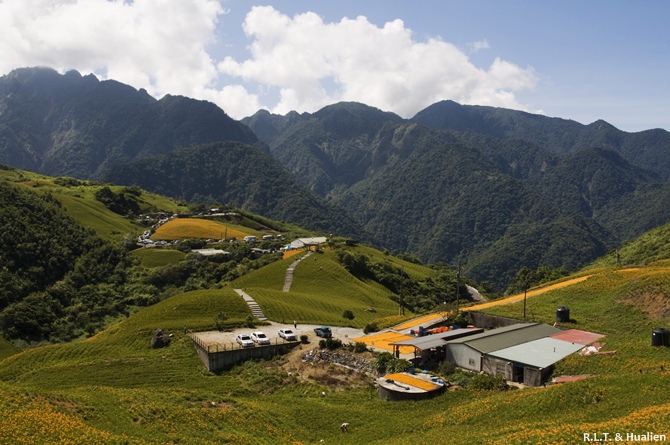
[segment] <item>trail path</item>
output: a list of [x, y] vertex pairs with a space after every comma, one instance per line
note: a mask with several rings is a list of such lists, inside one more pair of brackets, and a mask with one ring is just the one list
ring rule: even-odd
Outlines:
[[313, 251], [309, 251], [307, 254], [299, 258], [291, 264], [287, 270], [283, 290], [283, 292], [289, 292], [291, 287], [293, 278], [294, 270], [298, 263], [312, 255]]

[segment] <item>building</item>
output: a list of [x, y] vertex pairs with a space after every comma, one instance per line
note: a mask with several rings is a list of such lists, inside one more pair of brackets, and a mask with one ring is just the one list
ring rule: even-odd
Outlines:
[[520, 323], [491, 330], [482, 333], [454, 340], [448, 342], [446, 350], [446, 358], [457, 366], [473, 371], [479, 372], [484, 370], [484, 357], [489, 353], [543, 338], [561, 332], [560, 329], [545, 324], [533, 323]]

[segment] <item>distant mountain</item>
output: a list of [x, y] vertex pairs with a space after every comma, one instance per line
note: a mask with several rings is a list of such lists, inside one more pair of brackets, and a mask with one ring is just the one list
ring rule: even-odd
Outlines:
[[116, 81], [104, 81], [72, 71], [64, 75], [42, 68], [26, 68], [0, 78], [0, 162], [53, 175], [98, 178], [201, 202], [233, 203], [248, 210], [316, 230], [353, 236], [398, 253], [409, 252], [426, 261], [462, 262], [465, 272], [480, 280], [488, 280], [501, 290], [521, 266], [579, 267], [625, 241], [670, 220], [670, 133], [660, 129], [628, 134], [601, 120], [587, 126], [568, 120], [491, 107], [465, 106], [447, 100], [430, 106], [409, 120], [360, 103], [342, 102], [311, 113], [291, 112], [282, 117], [262, 110], [238, 123], [211, 103], [169, 95], [159, 100]]
[[[669, 220], [669, 189], [662, 172], [647, 170], [628, 161], [620, 152], [599, 143], [592, 147], [580, 145], [590, 130], [575, 122], [507, 110], [479, 107], [466, 107], [447, 102], [438, 104], [449, 108], [447, 131], [439, 125], [439, 107], [435, 106], [409, 121], [362, 104], [342, 103], [329, 106], [317, 112], [283, 117], [261, 112], [243, 120], [255, 130], [261, 122], [265, 128], [259, 131], [275, 157], [307, 187], [346, 209], [384, 246], [394, 251], [409, 251], [427, 261], [463, 262], [465, 271], [475, 278], [503, 287], [522, 265], [576, 268], [601, 255], [621, 242]], [[663, 146], [648, 149], [649, 153], [663, 152]], [[637, 136], [618, 132], [632, 140]], [[574, 141], [567, 147], [564, 139]]]
[[495, 107], [461, 105], [452, 101], [443, 101], [432, 105], [416, 114], [411, 120], [426, 126], [439, 129], [480, 134], [502, 139], [518, 139], [527, 141], [559, 155], [564, 155], [585, 148], [605, 148], [615, 151], [631, 164], [659, 174], [664, 179], [670, 179], [670, 132], [660, 129], [656, 129], [633, 133], [628, 133], [617, 129], [603, 120], [599, 120], [589, 125], [583, 125], [574, 121]]
[[269, 156], [257, 148], [237, 142], [223, 142], [175, 150], [169, 153], [116, 166], [102, 177], [106, 181], [126, 185], [136, 185], [160, 194], [196, 202], [215, 202], [234, 205], [276, 220], [285, 220], [313, 230], [366, 239], [362, 227], [344, 212], [316, 195], [307, 191]]
[[14, 166], [48, 174], [73, 176], [80, 178], [98, 177], [110, 167], [139, 158], [168, 152], [176, 148], [227, 140], [262, 146], [255, 134], [245, 125], [227, 116], [225, 112], [212, 103], [176, 96], [166, 96], [160, 100], [154, 99], [143, 90], [138, 91], [131, 87], [112, 80], [100, 82], [94, 75], [81, 76], [76, 70], [62, 75], [48, 68], [25, 68], [13, 71], [0, 79], [0, 161]]

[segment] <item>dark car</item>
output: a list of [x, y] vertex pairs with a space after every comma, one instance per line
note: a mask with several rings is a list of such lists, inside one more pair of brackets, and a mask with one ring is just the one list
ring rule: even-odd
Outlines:
[[330, 328], [326, 326], [322, 326], [314, 329], [314, 331], [318, 337], [328, 338], [332, 338], [332, 333]]

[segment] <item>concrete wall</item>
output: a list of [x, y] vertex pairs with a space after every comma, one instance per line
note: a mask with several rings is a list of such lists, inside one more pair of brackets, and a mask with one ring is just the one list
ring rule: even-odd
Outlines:
[[216, 372], [227, 368], [235, 364], [251, 359], [268, 358], [285, 353], [299, 345], [299, 342], [288, 342], [262, 346], [257, 346], [250, 348], [226, 350], [218, 350], [215, 348], [210, 348], [194, 340], [194, 344], [197, 354], [210, 372]]
[[447, 344], [446, 359], [457, 366], [469, 370], [478, 372], [482, 370], [482, 354], [474, 349], [464, 344], [453, 343], [455, 344]]
[[510, 318], [502, 317], [491, 315], [475, 312], [469, 312], [468, 314], [471, 324], [477, 327], [487, 329], [492, 329], [502, 327], [525, 322], [524, 321]]

